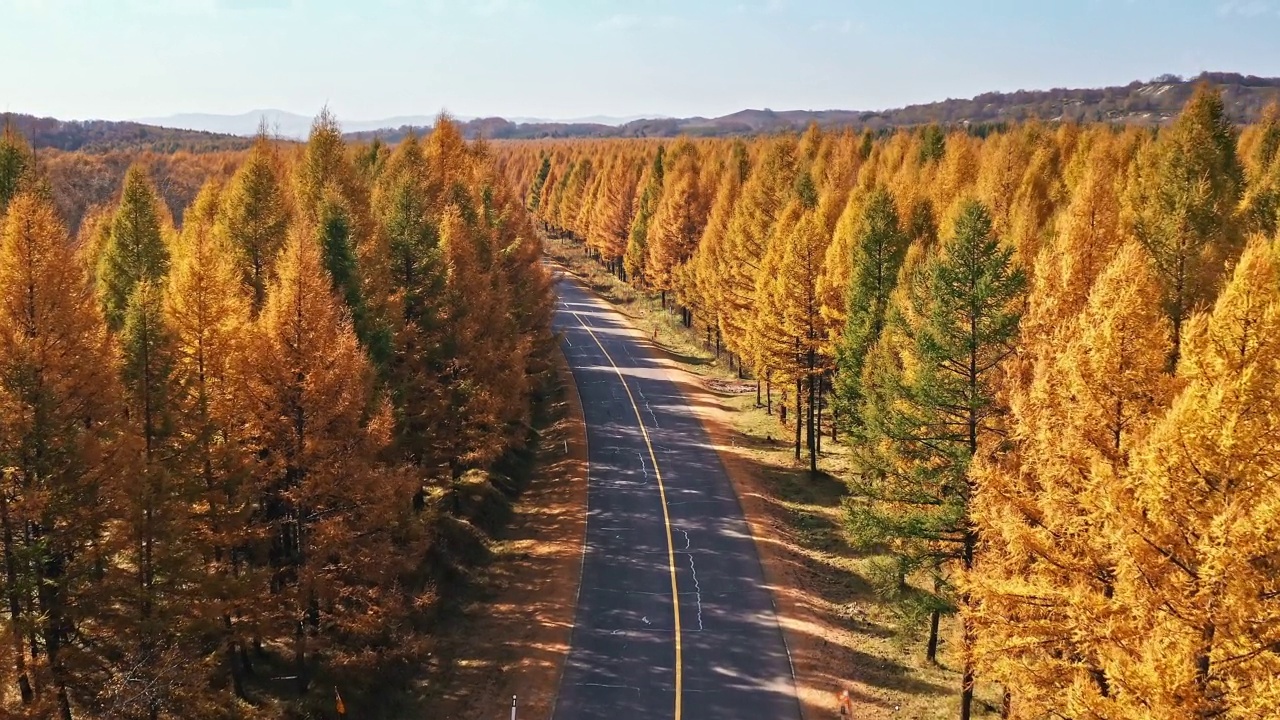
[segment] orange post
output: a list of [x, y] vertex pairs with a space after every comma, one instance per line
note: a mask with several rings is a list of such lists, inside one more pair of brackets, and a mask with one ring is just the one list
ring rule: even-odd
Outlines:
[[843, 689], [839, 695], [839, 701], [840, 715], [843, 717], [848, 717], [852, 718], [853, 712], [853, 705], [851, 696], [848, 689]]

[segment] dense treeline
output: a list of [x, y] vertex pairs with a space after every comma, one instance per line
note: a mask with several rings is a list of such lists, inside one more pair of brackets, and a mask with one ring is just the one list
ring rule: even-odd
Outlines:
[[762, 385], [759, 402], [794, 430], [796, 456], [817, 469], [823, 432], [848, 441], [856, 461], [846, 508], [849, 535], [883, 557], [873, 581], [930, 635], [926, 651], [933, 660], [941, 616], [957, 612], [963, 670], [962, 717], [969, 717], [975, 680], [1002, 684], [1010, 718], [1273, 718], [1280, 703], [1280, 454], [1280, 260], [1275, 245], [1280, 178], [1280, 115], [1273, 104], [1258, 123], [1239, 131], [1227, 120], [1219, 92], [1202, 85], [1173, 125], [1161, 130], [1031, 122], [983, 137], [929, 127], [882, 136], [821, 130], [742, 141], [590, 141], [504, 145], [501, 161], [531, 209], [549, 230], [577, 238], [618, 276], [662, 295], [694, 330]]
[[528, 216], [481, 144], [467, 144], [446, 118], [429, 137], [386, 146], [348, 147], [328, 113], [319, 116], [306, 145], [279, 146], [261, 135], [243, 160], [205, 184], [176, 225], [144, 162], [130, 167], [113, 203], [88, 215], [73, 243], [55, 209], [53, 184], [18, 134], [8, 131], [0, 144], [0, 527], [5, 649], [0, 667], [0, 702], [7, 717], [305, 717], [333, 704], [336, 687], [352, 707], [375, 707], [426, 658], [449, 526], [463, 501], [459, 487], [529, 440], [530, 407], [550, 349], [548, 281]]
[[249, 138], [210, 132], [161, 127], [128, 121], [89, 120], [67, 121], [49, 117], [37, 117], [29, 115], [4, 113], [3, 123], [12, 126], [35, 148], [95, 154], [126, 151], [148, 151], [166, 154], [181, 152], [195, 153], [244, 150], [254, 142]]

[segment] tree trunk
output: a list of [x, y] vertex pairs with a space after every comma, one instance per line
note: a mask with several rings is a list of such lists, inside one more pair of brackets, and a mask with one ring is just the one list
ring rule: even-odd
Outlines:
[[[975, 676], [975, 665], [973, 656], [974, 630], [971, 620], [967, 616], [962, 618], [963, 668], [961, 706], [961, 720], [970, 720], [973, 700]], [[976, 530], [971, 525], [965, 529], [963, 548], [963, 562], [966, 573], [972, 570], [977, 538]], [[970, 606], [970, 597], [965, 592], [961, 597], [961, 604], [965, 607]]]
[[[832, 416], [831, 439], [833, 442], [837, 441], [838, 415], [838, 411], [833, 403]], [[834, 382], [833, 378], [832, 382]]]
[[3, 549], [10, 616], [10, 626], [12, 634], [15, 667], [21, 699], [24, 705], [30, 704], [34, 698], [33, 691], [26, 667], [20, 618], [22, 613], [17, 577], [17, 563], [13, 549], [14, 539], [12, 528], [12, 520], [10, 516], [7, 490], [0, 488], [0, 517], [3, 527]]
[[963, 634], [964, 642], [964, 655], [962, 685], [961, 706], [960, 720], [970, 720], [972, 713], [972, 708], [974, 691], [975, 673], [971, 649], [973, 639], [971, 623], [967, 618], [962, 621], [964, 626]]
[[766, 373], [766, 402], [767, 414], [771, 415], [772, 413], [771, 381], [771, 373]]
[[757, 377], [756, 390], [756, 402], [755, 404], [757, 408], [762, 406], [761, 380]]
[[244, 671], [239, 660], [242, 652], [238, 652], [238, 644], [234, 636], [232, 619], [229, 613], [224, 613], [223, 620], [225, 635], [225, 649], [229, 673], [231, 678], [234, 692], [237, 697], [245, 701], [249, 701], [244, 685]]
[[[250, 655], [245, 644], [242, 643], [238, 645], [238, 652], [241, 666], [244, 670], [247, 677], [256, 678], [257, 674]], [[261, 643], [259, 638], [254, 638], [253, 645], [256, 651], [260, 652]]]
[[802, 378], [798, 376], [796, 380], [795, 433], [795, 458], [798, 463], [802, 458], [802, 452], [801, 448], [802, 436], [802, 430], [804, 423], [804, 419], [802, 401], [803, 395]]
[[[930, 629], [926, 652], [926, 658], [928, 662], [935, 664], [938, 662], [936, 658], [939, 639], [939, 630], [941, 611], [936, 609], [930, 613]], [[941, 577], [935, 573], [933, 580], [933, 591], [935, 595], [940, 594], [942, 587]]]
[[926, 660], [931, 663], [936, 664], [938, 659], [936, 659], [939, 635], [940, 615], [940, 611], [935, 609], [930, 613], [930, 628], [926, 651]]
[[938, 661], [938, 624], [942, 619], [942, 612], [935, 610], [929, 613], [929, 644], [924, 649], [924, 659], [936, 665]]
[[299, 695], [305, 695], [309, 685], [306, 670], [306, 635], [303, 622], [299, 619], [296, 623], [295, 638], [295, 663], [296, 687]]
[[808, 352], [809, 375], [808, 379], [809, 393], [809, 403], [807, 423], [807, 442], [810, 464], [810, 476], [817, 476], [817, 446], [815, 434], [816, 407], [815, 368], [815, 350], [811, 347]]
[[817, 400], [815, 412], [817, 416], [815, 426], [815, 449], [819, 456], [822, 451], [821, 445], [823, 436], [822, 429], [822, 416], [824, 392], [824, 375], [819, 373], [817, 377]]

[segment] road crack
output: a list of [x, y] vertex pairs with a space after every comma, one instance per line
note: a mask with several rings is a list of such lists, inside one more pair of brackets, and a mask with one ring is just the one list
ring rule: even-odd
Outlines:
[[688, 531], [681, 529], [677, 530], [684, 535], [686, 542], [686, 546], [683, 551], [689, 556], [690, 568], [693, 581], [697, 611], [698, 631], [704, 630], [700, 583], [697, 577], [693, 551], [691, 549], [691, 540]]

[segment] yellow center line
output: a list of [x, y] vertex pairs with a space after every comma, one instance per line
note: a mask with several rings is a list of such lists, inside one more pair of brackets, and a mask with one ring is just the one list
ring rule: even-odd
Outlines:
[[636, 416], [639, 427], [650, 456], [660, 493], [667, 544], [673, 608], [675, 639], [675, 697], [674, 720], [681, 720], [682, 710], [682, 650], [681, 627], [677, 577], [674, 555], [674, 542], [663, 481], [654, 450], [640, 411], [623, 373], [590, 327], [583, 320], [579, 313], [573, 312], [580, 324], [588, 333], [602, 351], [622, 383]]

